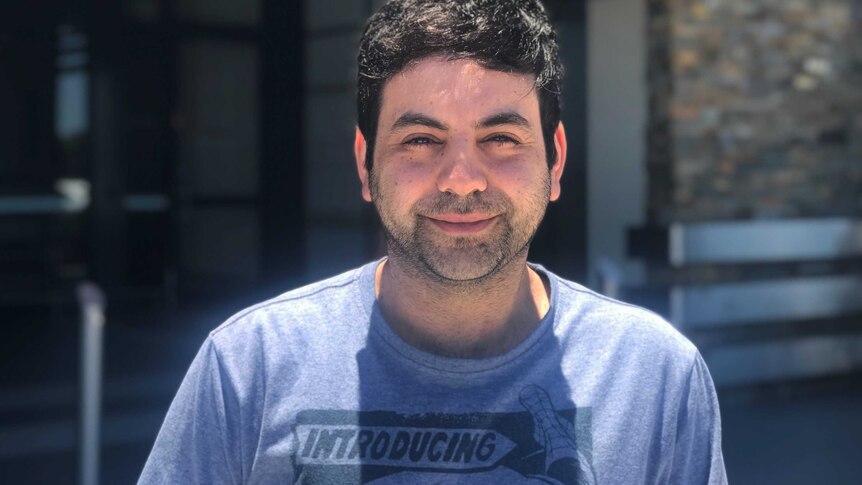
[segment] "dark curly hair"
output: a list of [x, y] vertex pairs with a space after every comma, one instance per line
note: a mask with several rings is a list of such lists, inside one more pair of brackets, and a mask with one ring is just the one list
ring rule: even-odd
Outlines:
[[553, 164], [557, 154], [552, 136], [560, 120], [560, 103], [563, 69], [559, 60], [556, 36], [543, 6], [538, 0], [391, 0], [369, 19], [359, 44], [357, 94], [358, 126], [367, 142], [366, 166], [370, 172], [373, 166], [373, 154], [383, 87], [390, 78], [414, 62], [428, 57], [441, 55], [451, 59], [470, 59], [489, 69], [512, 73], [530, 74], [534, 76], [538, 95], [543, 136], [549, 167]]

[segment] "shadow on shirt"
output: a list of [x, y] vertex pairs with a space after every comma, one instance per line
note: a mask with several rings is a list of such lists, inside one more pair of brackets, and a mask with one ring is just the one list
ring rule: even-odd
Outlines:
[[572, 400], [572, 390], [561, 367], [562, 349], [553, 331], [553, 310], [528, 339], [501, 357], [474, 360], [439, 357], [412, 348], [394, 334], [384, 320], [375, 301], [366, 346], [356, 354], [359, 382], [359, 411], [305, 410], [296, 417], [300, 447], [295, 461], [297, 484], [436, 484], [445, 483], [494, 484], [543, 483], [575, 485], [595, 484], [592, 462], [591, 408], [577, 406]]

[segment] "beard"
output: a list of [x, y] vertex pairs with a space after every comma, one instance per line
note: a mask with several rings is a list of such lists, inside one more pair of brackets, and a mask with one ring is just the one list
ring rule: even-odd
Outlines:
[[[406, 271], [418, 272], [423, 277], [451, 285], [476, 283], [487, 280], [516, 259], [525, 255], [547, 208], [550, 191], [550, 178], [546, 176], [542, 187], [521, 197], [519, 206], [501, 192], [490, 189], [465, 196], [460, 196], [447, 192], [439, 192], [418, 201], [403, 215], [391, 203], [390, 195], [385, 189], [382, 193], [378, 183], [372, 175], [374, 203], [386, 233], [390, 257], [396, 257]], [[448, 234], [437, 228], [429, 218], [449, 214], [468, 214], [472, 213], [495, 214], [495, 219], [479, 233], [460, 236]]]

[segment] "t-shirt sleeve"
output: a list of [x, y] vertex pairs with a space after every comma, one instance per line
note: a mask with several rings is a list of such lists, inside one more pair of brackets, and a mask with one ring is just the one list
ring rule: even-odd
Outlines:
[[674, 450], [671, 474], [669, 484], [699, 484], [720, 485], [727, 484], [727, 480], [721, 447], [721, 423], [718, 402], [712, 379], [700, 354], [697, 353], [689, 375], [688, 386], [681, 399], [677, 426], [677, 437]]
[[143, 484], [219, 484], [240, 483], [239, 453], [236, 447], [228, 446], [237, 439], [231, 428], [226, 407], [232, 407], [234, 397], [228, 388], [214, 343], [209, 337], [201, 347], [185, 377], [170, 407], [138, 483]]

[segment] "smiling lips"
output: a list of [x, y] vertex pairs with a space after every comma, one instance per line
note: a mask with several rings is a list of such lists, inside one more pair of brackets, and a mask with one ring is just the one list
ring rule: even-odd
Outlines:
[[447, 233], [460, 234], [478, 233], [490, 225], [496, 220], [497, 216], [489, 214], [473, 214], [450, 214], [436, 215], [432, 217], [426, 215], [426, 218], [436, 226]]

